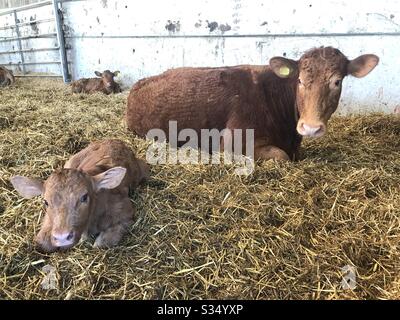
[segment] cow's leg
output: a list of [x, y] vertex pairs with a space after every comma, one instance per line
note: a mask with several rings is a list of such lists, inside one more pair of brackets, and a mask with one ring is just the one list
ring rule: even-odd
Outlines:
[[257, 160], [270, 160], [270, 159], [286, 161], [290, 161], [290, 158], [286, 152], [281, 149], [277, 147], [272, 145], [268, 145], [265, 141], [256, 139], [254, 149], [254, 158]]
[[270, 160], [270, 159], [286, 161], [290, 161], [290, 159], [286, 152], [279, 148], [274, 146], [264, 146], [266, 147], [256, 148], [255, 151], [255, 159], [258, 160]]
[[[133, 223], [134, 209], [128, 197], [126, 197], [121, 200], [113, 202], [114, 205], [111, 205], [109, 214], [114, 217], [118, 217], [121, 219], [109, 219], [110, 221], [114, 220], [116, 222], [111, 225], [100, 233], [96, 239], [93, 247], [104, 248], [108, 248], [117, 245], [126, 232], [130, 225]], [[110, 199], [111, 201], [117, 199]]]
[[49, 253], [53, 252], [57, 250], [57, 247], [52, 244], [51, 239], [52, 224], [48, 216], [46, 215], [45, 215], [42, 226], [39, 232], [36, 236], [35, 239], [36, 245], [39, 251], [43, 251]]

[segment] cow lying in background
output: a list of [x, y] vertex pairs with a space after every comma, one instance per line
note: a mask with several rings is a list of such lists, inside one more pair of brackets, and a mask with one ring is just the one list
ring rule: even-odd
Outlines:
[[121, 73], [118, 71], [113, 72], [106, 70], [102, 73], [95, 71], [95, 74], [100, 78], [86, 78], [80, 79], [71, 83], [73, 93], [87, 93], [102, 92], [105, 94], [118, 93], [122, 91], [118, 83], [114, 82], [114, 77]]
[[3, 87], [11, 85], [15, 82], [15, 79], [13, 74], [11, 70], [9, 70], [4, 67], [0, 66], [0, 87]]
[[46, 210], [41, 229], [36, 237], [36, 242], [40, 250], [47, 252], [52, 252], [59, 248], [64, 249], [72, 247], [80, 240], [81, 236], [96, 236], [94, 246], [102, 248], [117, 245], [129, 226], [132, 224], [134, 216], [134, 208], [128, 196], [129, 187], [135, 188], [138, 184], [147, 179], [149, 172], [148, 166], [144, 161], [137, 159], [131, 150], [120, 140], [105, 140], [92, 143], [67, 161], [63, 169], [54, 171], [45, 182], [20, 176], [16, 176], [11, 179], [12, 184], [21, 195], [26, 198], [43, 195]]
[[[322, 47], [309, 50], [297, 61], [281, 57], [271, 58], [268, 66], [254, 66], [250, 65], [214, 68], [181, 68], [169, 70], [160, 75], [141, 80], [134, 85], [129, 93], [126, 113], [128, 128], [140, 136], [145, 136], [150, 129], [161, 129], [169, 137], [169, 121], [177, 121], [178, 134], [182, 129], [193, 129], [200, 138], [202, 129], [232, 130], [237, 129], [254, 129], [254, 158], [259, 159], [270, 159], [293, 160], [297, 158], [302, 136], [317, 137], [322, 136], [327, 130], [327, 123], [333, 113], [337, 109], [342, 87], [342, 81], [348, 74], [360, 78], [365, 76], [378, 65], [379, 58], [372, 54], [362, 55], [353, 60], [349, 60], [337, 49], [330, 47]], [[242, 151], [246, 150], [244, 141], [242, 143]]]

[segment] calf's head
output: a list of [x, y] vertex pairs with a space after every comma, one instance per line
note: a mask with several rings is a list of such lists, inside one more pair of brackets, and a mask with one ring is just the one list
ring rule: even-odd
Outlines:
[[11, 178], [11, 182], [20, 195], [26, 198], [31, 198], [35, 196], [42, 196], [44, 200], [44, 204], [46, 211], [46, 215], [49, 222], [49, 232], [51, 245], [55, 247], [64, 248], [68, 248], [74, 245], [80, 240], [82, 233], [86, 231], [91, 213], [93, 212], [96, 199], [96, 194], [103, 189], [112, 189], [118, 187], [125, 175], [126, 169], [122, 167], [115, 167], [95, 176], [90, 176], [84, 172], [73, 169], [63, 169], [53, 172], [50, 176], [44, 183], [38, 180], [19, 176], [15, 176]]
[[352, 60], [348, 60], [339, 50], [331, 47], [320, 47], [308, 51], [297, 61], [281, 57], [275, 57], [270, 59], [270, 65], [275, 74], [282, 78], [288, 78], [297, 79], [296, 103], [299, 114], [299, 119], [297, 125], [297, 129], [298, 133], [304, 136], [317, 137], [321, 136], [327, 131], [327, 123], [333, 113], [337, 109], [342, 87], [342, 82], [345, 76], [350, 75], [359, 78], [363, 77], [373, 70], [380, 60], [376, 55], [370, 54], [362, 55]]
[[101, 78], [104, 85], [106, 89], [112, 89], [116, 83], [114, 82], [114, 78], [116, 75], [117, 77], [120, 72], [121, 71], [117, 71], [111, 72], [110, 70], [106, 70], [102, 73], [98, 71], [95, 71], [95, 75]]

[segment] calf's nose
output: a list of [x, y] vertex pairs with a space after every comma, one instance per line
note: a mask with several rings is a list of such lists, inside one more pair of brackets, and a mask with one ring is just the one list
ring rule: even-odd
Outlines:
[[61, 232], [53, 233], [53, 241], [56, 246], [60, 247], [67, 246], [73, 244], [74, 236], [74, 232], [72, 231], [68, 232]]

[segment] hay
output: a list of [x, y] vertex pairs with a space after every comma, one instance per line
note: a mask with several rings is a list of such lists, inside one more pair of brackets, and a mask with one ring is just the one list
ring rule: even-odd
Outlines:
[[[0, 114], [0, 299], [77, 299], [81, 298], [98, 299], [237, 299], [400, 299], [400, 117], [376, 114], [332, 119], [329, 134], [317, 140], [305, 140], [303, 152], [305, 160], [295, 163], [277, 163], [270, 161], [259, 164], [253, 175], [246, 178], [232, 174], [232, 168], [223, 166], [171, 165], [153, 166], [151, 181], [132, 196], [139, 213], [137, 221], [119, 247], [108, 250], [93, 249], [89, 243], [82, 243], [68, 252], [43, 255], [33, 250], [32, 241], [40, 226], [39, 222], [43, 213], [40, 199], [24, 200], [12, 189], [9, 179], [14, 174], [46, 177], [72, 154], [85, 147], [91, 140], [109, 137], [121, 138], [144, 158], [147, 143], [127, 133], [122, 119], [127, 92], [115, 96], [93, 95], [70, 95], [68, 87], [57, 81], [18, 80], [15, 86], [1, 91]], [[341, 290], [341, 268], [346, 265], [357, 266], [357, 287], [353, 290]], [[42, 285], [47, 278], [46, 269], [55, 267], [55, 281], [49, 288]]]

